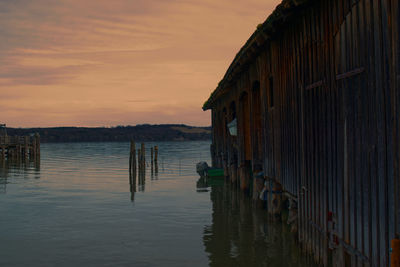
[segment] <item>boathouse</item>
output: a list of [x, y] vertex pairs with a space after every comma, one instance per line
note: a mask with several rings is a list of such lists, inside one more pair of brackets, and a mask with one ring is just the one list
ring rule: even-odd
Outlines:
[[400, 21], [398, 0], [284, 0], [268, 18], [260, 25], [235, 57], [222, 80], [203, 106], [204, 110], [211, 109], [213, 130], [211, 147], [214, 166], [224, 168], [227, 177], [245, 191], [254, 195], [258, 194], [256, 174], [262, 173], [271, 201], [268, 206], [269, 212], [274, 212], [280, 196], [290, 199], [291, 207], [298, 215], [295, 221], [301, 246], [323, 265], [346, 266], [389, 266], [399, 258], [398, 244], [400, 235], [400, 60]]

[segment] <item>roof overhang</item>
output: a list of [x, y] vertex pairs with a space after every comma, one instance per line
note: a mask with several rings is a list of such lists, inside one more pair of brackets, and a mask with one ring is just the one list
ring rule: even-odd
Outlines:
[[318, 0], [283, 0], [283, 2], [276, 7], [272, 14], [268, 17], [264, 23], [258, 25], [256, 30], [247, 41], [234, 58], [223, 78], [219, 83], [216, 89], [212, 92], [210, 96], [203, 106], [204, 111], [212, 108], [219, 98], [227, 93], [229, 89], [229, 85], [231, 85], [237, 76], [247, 68], [250, 62], [259, 55], [262, 49], [282, 27], [289, 18], [293, 17], [296, 11], [307, 4]]

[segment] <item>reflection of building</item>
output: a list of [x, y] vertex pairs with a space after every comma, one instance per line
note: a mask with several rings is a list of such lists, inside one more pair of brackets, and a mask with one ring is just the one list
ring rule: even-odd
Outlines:
[[211, 196], [213, 206], [212, 225], [205, 228], [203, 240], [206, 252], [209, 254], [210, 266], [313, 266], [304, 261], [303, 255], [300, 255], [300, 250], [296, 245], [294, 238], [289, 232], [287, 225], [272, 222], [264, 211], [252, 207], [252, 202], [241, 193], [228, 187], [212, 187]]
[[0, 193], [6, 193], [7, 188], [7, 184], [12, 172], [16, 172], [21, 173], [21, 171], [30, 171], [34, 170], [35, 172], [39, 173], [40, 169], [40, 159], [33, 160], [25, 159], [24, 160], [20, 159], [16, 160], [6, 159], [0, 159]]
[[332, 250], [334, 263], [341, 267], [355, 262], [373, 266], [388, 266], [392, 239], [400, 238], [400, 83], [400, 19], [399, 0], [328, 0], [322, 1], [300, 0], [284, 0], [272, 15], [259, 27], [240, 51], [228, 69], [223, 79], [205, 104], [203, 109], [212, 109], [213, 138], [212, 153], [214, 166], [224, 168], [232, 180], [239, 181], [243, 190], [251, 188], [252, 171], [261, 168], [271, 185], [268, 192], [285, 193], [297, 205], [299, 218], [298, 223], [299, 237], [309, 252], [313, 252], [318, 261], [326, 265]]

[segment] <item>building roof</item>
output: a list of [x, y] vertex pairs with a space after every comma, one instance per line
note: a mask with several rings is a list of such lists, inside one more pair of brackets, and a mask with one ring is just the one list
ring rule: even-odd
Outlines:
[[219, 83], [216, 89], [212, 92], [210, 96], [203, 106], [203, 110], [211, 109], [216, 100], [226, 92], [228, 88], [227, 87], [237, 74], [241, 72], [246, 67], [248, 62], [254, 59], [258, 54], [262, 46], [272, 39], [272, 37], [289, 18], [293, 16], [296, 11], [301, 7], [316, 0], [283, 0], [266, 20], [264, 23], [258, 25], [255, 31], [236, 55], [233, 61], [230, 65], [222, 80]]

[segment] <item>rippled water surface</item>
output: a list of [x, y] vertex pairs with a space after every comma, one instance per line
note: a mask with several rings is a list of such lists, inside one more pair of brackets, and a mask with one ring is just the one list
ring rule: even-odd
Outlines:
[[0, 266], [208, 266], [310, 266], [302, 262], [293, 240], [283, 225], [268, 222], [264, 211], [252, 208], [250, 201], [238, 193], [223, 186], [210, 187], [201, 183], [195, 169], [195, 164], [200, 161], [209, 161], [209, 142], [166, 142], [162, 143], [146, 143], [147, 149], [155, 145], [159, 146], [159, 163], [157, 172], [148, 166], [144, 181], [131, 186], [129, 180], [128, 162], [129, 158], [129, 143], [42, 144], [40, 165], [9, 162], [1, 162], [0, 167]]

